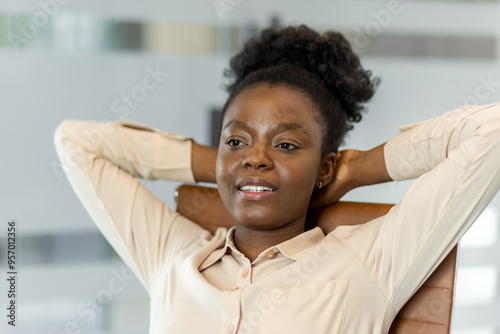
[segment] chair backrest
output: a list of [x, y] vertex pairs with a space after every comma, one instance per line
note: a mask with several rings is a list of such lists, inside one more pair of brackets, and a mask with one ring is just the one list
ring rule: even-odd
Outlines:
[[[457, 246], [456, 246], [399, 312], [392, 324], [389, 334], [448, 334], [450, 330], [453, 301]], [[235, 224], [221, 200], [216, 188], [187, 185], [182, 185], [177, 190], [176, 195], [178, 212], [213, 233], [219, 227], [230, 227]], [[350, 202], [340, 202], [336, 204], [309, 215], [307, 228], [311, 228], [317, 225], [327, 234], [339, 225], [351, 225], [362, 224], [387, 213], [393, 205], [389, 204]]]

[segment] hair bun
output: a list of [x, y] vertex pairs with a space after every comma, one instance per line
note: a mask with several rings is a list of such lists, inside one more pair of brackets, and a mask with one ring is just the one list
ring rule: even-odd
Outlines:
[[248, 75], [257, 70], [284, 64], [289, 64], [302, 67], [309, 72], [317, 74], [324, 82], [328, 90], [332, 92], [339, 101], [346, 113], [349, 121], [354, 122], [361, 120], [362, 103], [366, 102], [373, 96], [375, 89], [379, 82], [378, 78], [371, 79], [372, 73], [363, 69], [357, 56], [352, 50], [350, 43], [338, 32], [328, 31], [321, 35], [304, 25], [296, 27], [292, 26], [281, 28], [269, 28], [262, 31], [260, 35], [248, 41], [244, 46], [243, 50], [232, 58], [230, 62], [230, 68], [225, 70], [224, 75], [235, 80], [226, 89], [231, 94], [235, 86]]

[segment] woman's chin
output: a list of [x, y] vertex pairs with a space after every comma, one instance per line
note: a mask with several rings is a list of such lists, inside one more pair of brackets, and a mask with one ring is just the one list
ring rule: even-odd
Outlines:
[[288, 226], [292, 222], [304, 220], [299, 218], [295, 219], [283, 215], [279, 217], [275, 214], [271, 215], [267, 215], [262, 213], [242, 214], [241, 213], [233, 216], [235, 219], [237, 227], [258, 231], [267, 231], [276, 230]]
[[237, 223], [236, 224], [237, 228], [242, 227], [246, 229], [262, 231], [270, 230], [275, 229], [280, 227], [280, 224], [276, 225], [266, 221], [262, 219], [247, 217], [239, 217], [235, 219]]
[[243, 213], [239, 212], [233, 216], [238, 225], [247, 229], [258, 230], [264, 231], [265, 230], [270, 230], [275, 229], [281, 227], [280, 221], [274, 217], [269, 215], [262, 212], [256, 212], [254, 211], [249, 213], [247, 212]]
[[247, 229], [262, 231], [267, 231], [279, 229], [287, 226], [296, 222], [304, 222], [307, 212], [307, 206], [301, 207], [288, 205], [288, 206], [278, 204], [270, 205], [259, 202], [257, 203], [246, 201], [242, 203], [240, 202], [232, 203], [232, 206], [227, 207], [231, 215], [240, 227]]

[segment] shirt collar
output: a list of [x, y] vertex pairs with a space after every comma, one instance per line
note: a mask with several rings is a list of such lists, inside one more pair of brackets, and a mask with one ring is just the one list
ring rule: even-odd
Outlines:
[[[317, 227], [300, 234], [293, 238], [271, 247], [262, 252], [259, 257], [273, 249], [278, 250], [285, 256], [292, 260], [296, 261], [303, 257], [307, 253], [309, 249], [322, 241], [325, 236], [321, 228]], [[201, 271], [211, 266], [218, 261], [231, 249], [233, 256], [237, 259], [243, 256], [239, 250], [238, 251], [234, 244], [234, 235], [235, 227], [233, 226], [228, 230], [225, 243], [223, 247], [212, 252], [202, 263], [199, 267], [200, 272]]]
[[285, 241], [276, 246], [280, 251], [282, 253], [289, 258], [296, 261], [303, 257], [311, 248], [321, 242], [325, 236], [323, 232], [320, 227], [316, 227], [312, 229], [300, 234], [292, 239]]
[[201, 271], [211, 266], [222, 258], [229, 250], [229, 248], [235, 248], [233, 240], [233, 235], [235, 227], [233, 225], [228, 231], [226, 235], [226, 239], [224, 244], [223, 247], [215, 250], [204, 260], [198, 268], [200, 272]]

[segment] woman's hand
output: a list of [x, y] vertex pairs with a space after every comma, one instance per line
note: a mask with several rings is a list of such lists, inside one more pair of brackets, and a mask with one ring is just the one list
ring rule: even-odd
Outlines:
[[357, 156], [363, 152], [361, 151], [349, 149], [342, 151], [337, 154], [337, 160], [333, 180], [328, 184], [320, 189], [316, 189], [311, 199], [309, 209], [313, 210], [328, 206], [335, 203], [348, 192], [357, 186], [356, 184], [354, 167]]
[[384, 154], [384, 143], [368, 151], [350, 150], [341, 151], [336, 164], [334, 178], [330, 183], [321, 189], [315, 191], [311, 199], [309, 209], [314, 210], [331, 205], [337, 202], [349, 191], [360, 186], [369, 185], [392, 181], [387, 171]]

